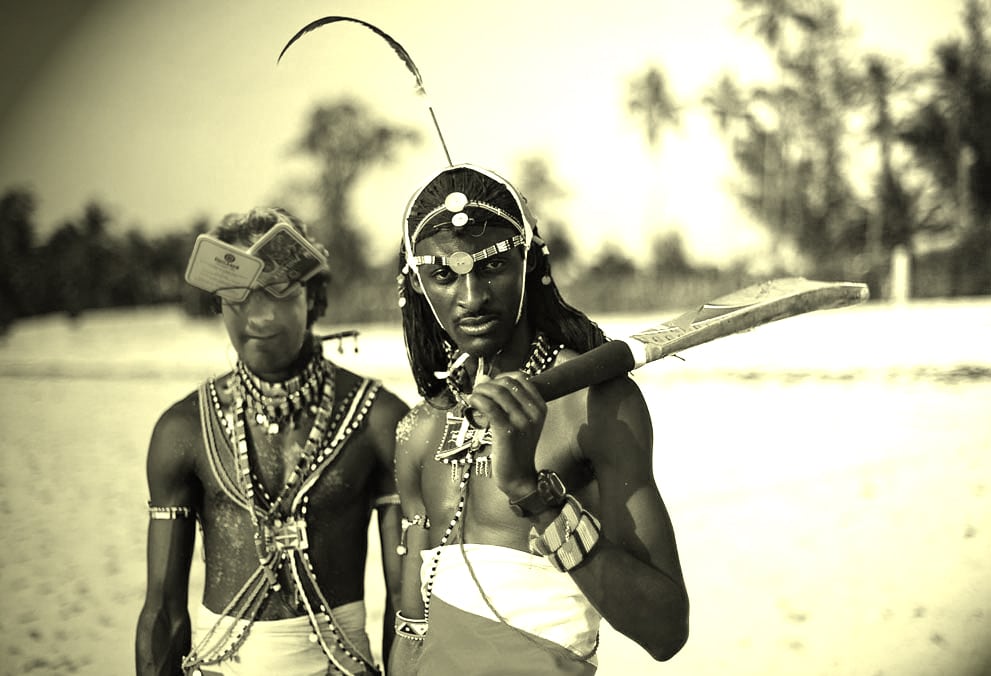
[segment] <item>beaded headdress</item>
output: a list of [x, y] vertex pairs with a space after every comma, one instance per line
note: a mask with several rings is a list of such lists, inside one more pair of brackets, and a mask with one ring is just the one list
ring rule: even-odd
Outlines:
[[[416, 271], [419, 264], [425, 262], [414, 254], [414, 246], [424, 235], [426, 228], [449, 225], [456, 230], [466, 227], [472, 222], [469, 209], [496, 217], [502, 225], [508, 226], [516, 230], [517, 237], [510, 240], [513, 246], [523, 246], [524, 258], [534, 238], [534, 220], [521, 194], [505, 179], [490, 170], [467, 163], [447, 167], [435, 173], [413, 193], [404, 212], [403, 225], [404, 249], [407, 265], [411, 271]], [[519, 218], [505, 209], [482, 200], [478, 196], [464, 193], [470, 188], [462, 188], [446, 194], [442, 203], [432, 207], [423, 215], [418, 218], [413, 217], [414, 211], [423, 211], [422, 198], [425, 189], [444, 174], [454, 175], [474, 172], [499, 185], [502, 190], [511, 197], [519, 212]], [[463, 274], [468, 271], [451, 266], [454, 271]]]

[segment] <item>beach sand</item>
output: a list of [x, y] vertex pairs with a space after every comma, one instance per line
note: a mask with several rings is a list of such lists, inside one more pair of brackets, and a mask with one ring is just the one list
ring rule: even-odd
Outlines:
[[[636, 375], [655, 416], [656, 479], [673, 518], [692, 603], [692, 635], [686, 648], [668, 663], [654, 663], [639, 647], [606, 627], [603, 632], [599, 674], [737, 675], [978, 676], [991, 673], [991, 380], [984, 371], [991, 365], [991, 304], [979, 303], [955, 315], [974, 336], [949, 351], [922, 350], [870, 334], [876, 354], [795, 360], [794, 353], [824, 344], [824, 322], [783, 337], [767, 328], [765, 352], [788, 353], [733, 360], [724, 353], [692, 351], [686, 364], [646, 368]], [[229, 357], [217, 325], [191, 323], [167, 311], [96, 315], [74, 325], [56, 317], [17, 326], [0, 347], [0, 510], [3, 526], [0, 556], [0, 674], [133, 674], [133, 636], [144, 587], [145, 504], [144, 457], [151, 428], [162, 409], [192, 389], [202, 376], [224, 369]], [[377, 375], [409, 402], [413, 396], [401, 370], [402, 347], [394, 331], [371, 329], [359, 355], [344, 354], [339, 359]], [[377, 579], [378, 554], [372, 546], [367, 586], [370, 633], [377, 642], [382, 595]], [[745, 336], [725, 350], [743, 350], [761, 335], [762, 329]], [[203, 581], [196, 562], [193, 588]]]

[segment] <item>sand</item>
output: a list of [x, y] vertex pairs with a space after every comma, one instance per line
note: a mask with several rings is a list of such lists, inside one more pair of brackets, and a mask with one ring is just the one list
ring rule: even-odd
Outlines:
[[[602, 675], [653, 674], [978, 676], [991, 673], [991, 382], [991, 302], [819, 313], [817, 322], [796, 321], [792, 330], [766, 328], [727, 341], [721, 350], [691, 351], [687, 362], [648, 366], [636, 376], [652, 407], [656, 434], [656, 477], [675, 524], [692, 603], [692, 635], [686, 648], [669, 663], [655, 663], [637, 646], [605, 627], [600, 655]], [[0, 674], [133, 674], [133, 634], [144, 586], [145, 500], [144, 455], [151, 428], [161, 409], [193, 388], [201, 376], [223, 369], [229, 358], [219, 326], [190, 323], [169, 310], [89, 315], [76, 325], [52, 317], [17, 326], [0, 346], [0, 511], [3, 521], [0, 561]], [[402, 370], [403, 349], [393, 329], [367, 326], [360, 353], [340, 359], [379, 377], [409, 401], [413, 397]], [[377, 555], [373, 550], [368, 578], [369, 630], [375, 636], [381, 613], [381, 591], [376, 581]], [[945, 327], [948, 336], [934, 344], [934, 328]], [[917, 339], [906, 329], [927, 326]]]

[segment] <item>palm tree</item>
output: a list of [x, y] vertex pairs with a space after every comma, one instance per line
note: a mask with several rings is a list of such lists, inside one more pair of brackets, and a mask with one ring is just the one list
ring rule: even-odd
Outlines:
[[354, 189], [359, 179], [375, 164], [392, 161], [397, 150], [402, 144], [419, 142], [418, 131], [375, 119], [371, 112], [360, 102], [348, 98], [315, 107], [297, 144], [298, 151], [315, 159], [318, 167], [318, 178], [307, 190], [319, 203], [320, 214], [314, 226], [315, 234], [330, 250], [336, 280], [342, 281], [345, 286], [364, 275], [368, 267], [362, 232], [351, 202]]
[[642, 116], [645, 131], [649, 147], [653, 150], [657, 148], [661, 137], [667, 126], [677, 126], [679, 122], [679, 108], [668, 89], [665, 75], [659, 66], [649, 66], [643, 74], [633, 80], [630, 86], [630, 95], [628, 101], [628, 110], [635, 117]]
[[952, 294], [991, 293], [991, 190], [986, 186], [991, 185], [991, 129], [986, 122], [991, 116], [991, 48], [989, 42], [991, 15], [986, 5], [978, 0], [966, 0], [963, 13], [965, 37], [942, 42], [935, 50], [935, 66], [930, 72], [931, 89], [908, 117], [900, 137], [911, 149], [916, 160], [929, 174], [938, 187], [943, 203], [954, 205], [951, 213], [943, 215], [942, 220], [957, 237], [957, 254], [953, 257]]
[[764, 41], [769, 48], [776, 51], [783, 46], [783, 39], [789, 24], [805, 30], [812, 31], [818, 27], [818, 22], [814, 16], [801, 10], [795, 6], [794, 0], [740, 0], [741, 8], [750, 15], [743, 22], [744, 26], [752, 26], [754, 33]]

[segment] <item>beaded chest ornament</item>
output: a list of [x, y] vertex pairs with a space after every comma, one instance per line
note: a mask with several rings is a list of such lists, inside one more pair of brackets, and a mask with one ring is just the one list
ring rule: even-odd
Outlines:
[[[490, 455], [481, 455], [492, 440], [491, 433], [488, 428], [480, 429], [474, 427], [464, 415], [465, 407], [465, 395], [457, 384], [463, 373], [464, 354], [453, 361], [448, 371], [439, 375], [446, 376], [447, 385], [449, 390], [458, 402], [453, 411], [447, 411], [445, 425], [434, 459], [451, 467], [451, 481], [458, 481], [464, 467], [474, 464], [475, 475], [491, 477]], [[544, 333], [539, 333], [533, 343], [530, 354], [521, 371], [529, 378], [547, 369], [553, 362], [563, 346], [551, 347]]]

